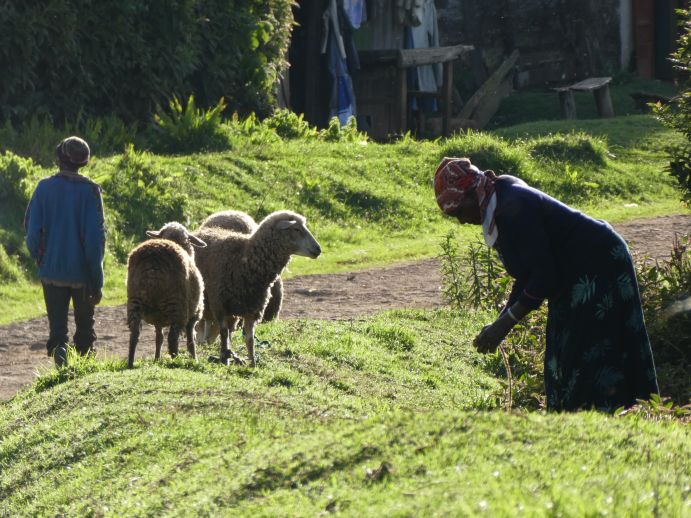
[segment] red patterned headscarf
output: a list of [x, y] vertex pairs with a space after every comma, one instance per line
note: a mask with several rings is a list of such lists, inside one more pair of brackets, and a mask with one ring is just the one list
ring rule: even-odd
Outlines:
[[475, 195], [483, 217], [491, 196], [494, 191], [494, 182], [497, 176], [491, 171], [483, 172], [473, 165], [468, 158], [444, 158], [436, 170], [434, 181], [436, 200], [441, 210], [448, 215], [454, 215], [464, 197], [471, 195]]

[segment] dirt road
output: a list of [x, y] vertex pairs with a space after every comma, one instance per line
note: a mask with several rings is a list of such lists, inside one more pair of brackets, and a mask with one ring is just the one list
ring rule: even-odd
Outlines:
[[[317, 275], [294, 278], [285, 282], [285, 298], [281, 318], [348, 319], [386, 309], [405, 308], [435, 308], [442, 305], [439, 262], [433, 259], [343, 274]], [[44, 351], [48, 325], [45, 317], [0, 327], [0, 401], [9, 399], [23, 386], [31, 383], [39, 366], [48, 368], [53, 364]], [[659, 259], [669, 256], [674, 233], [691, 234], [691, 215], [677, 215], [636, 221], [615, 226], [622, 236], [632, 244], [634, 252]], [[96, 326], [99, 339], [96, 345], [99, 355], [127, 356], [128, 338], [124, 306], [97, 307]], [[153, 328], [145, 325], [140, 339], [143, 344], [153, 344]], [[140, 348], [142, 354], [152, 354], [153, 346]], [[70, 335], [74, 332], [70, 321]]]

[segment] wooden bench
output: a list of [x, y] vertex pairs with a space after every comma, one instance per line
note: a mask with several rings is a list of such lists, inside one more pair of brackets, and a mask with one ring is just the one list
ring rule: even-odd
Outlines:
[[554, 89], [558, 91], [562, 117], [565, 119], [577, 119], [574, 91], [588, 91], [593, 92], [599, 116], [602, 117], [614, 117], [614, 112], [610, 95], [609, 84], [613, 78], [610, 77], [599, 77], [595, 78], [589, 78], [571, 85]]

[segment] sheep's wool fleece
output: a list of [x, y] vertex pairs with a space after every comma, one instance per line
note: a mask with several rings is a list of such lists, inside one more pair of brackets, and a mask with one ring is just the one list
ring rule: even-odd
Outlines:
[[192, 317], [201, 318], [203, 307], [202, 293], [204, 288], [202, 277], [193, 260], [185, 250], [177, 244], [167, 239], [151, 239], [141, 244], [132, 251], [128, 259], [128, 276], [127, 281], [128, 303], [128, 314], [132, 311], [140, 311], [145, 321], [155, 325], [169, 325], [172, 319], [183, 328]]

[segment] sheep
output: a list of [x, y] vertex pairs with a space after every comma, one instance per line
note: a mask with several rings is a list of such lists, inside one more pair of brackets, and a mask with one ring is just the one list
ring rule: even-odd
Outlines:
[[186, 333], [188, 353], [196, 360], [196, 349], [194, 339], [194, 327], [203, 314], [203, 280], [194, 260], [194, 247], [203, 248], [207, 244], [198, 238], [190, 234], [184, 226], [176, 222], [166, 223], [159, 231], [146, 231], [147, 235], [152, 238], [139, 245], [128, 256], [127, 291], [127, 319], [130, 335], [128, 367], [132, 368], [142, 320], [155, 326], [156, 336], [156, 346], [155, 359], [159, 360], [163, 337], [162, 328], [170, 326], [168, 337], [168, 349], [171, 356], [175, 357], [178, 353], [178, 343], [180, 332], [184, 329]]
[[[242, 211], [230, 210], [217, 212], [207, 217], [202, 223], [199, 228], [217, 227], [245, 234], [250, 234], [257, 228], [257, 224], [252, 217]], [[278, 319], [282, 305], [283, 293], [283, 284], [280, 275], [271, 287], [269, 301], [264, 311], [262, 321], [265, 322]], [[210, 311], [206, 305], [202, 321], [204, 322], [204, 331], [201, 336], [200, 340], [206, 343], [213, 341], [219, 334], [219, 325], [214, 321]], [[208, 282], [207, 278], [204, 282]]]
[[257, 365], [254, 350], [254, 327], [262, 317], [269, 297], [270, 288], [294, 254], [316, 259], [321, 253], [321, 247], [307, 228], [305, 217], [290, 211], [278, 211], [267, 216], [250, 235], [214, 227], [201, 228], [194, 235], [207, 243], [207, 247], [199, 250], [196, 259], [199, 270], [207, 281], [206, 288], [208, 306], [215, 320], [219, 322], [221, 339], [220, 361], [228, 366], [230, 359], [239, 364], [245, 364], [229, 347], [230, 335], [242, 318], [248, 358], [253, 368]]

